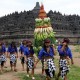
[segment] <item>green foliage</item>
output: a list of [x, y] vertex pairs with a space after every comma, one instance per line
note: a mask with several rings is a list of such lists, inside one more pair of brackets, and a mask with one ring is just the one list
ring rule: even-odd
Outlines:
[[48, 35], [44, 34], [43, 33], [43, 38], [42, 40], [41, 35], [39, 39], [39, 35], [37, 39], [34, 39], [34, 46], [39, 47], [39, 46], [43, 46], [43, 41], [47, 38], [49, 38], [51, 40], [51, 44], [55, 44], [56, 42], [56, 38], [54, 37], [54, 33], [49, 34], [51, 35], [46, 34]]
[[38, 55], [38, 54], [42, 47], [40, 46], [38, 47], [33, 47], [34, 51], [34, 52], [36, 55], [37, 57]]
[[74, 52], [75, 51], [76, 52], [80, 52], [80, 45], [76, 45], [75, 48]]

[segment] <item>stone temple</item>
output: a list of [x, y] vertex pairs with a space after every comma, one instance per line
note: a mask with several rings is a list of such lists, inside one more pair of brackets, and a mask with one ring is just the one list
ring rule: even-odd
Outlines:
[[[38, 16], [38, 15], [40, 8], [39, 2], [36, 2], [36, 6], [31, 10], [29, 11], [19, 12], [21, 13], [15, 12], [11, 14], [7, 15], [6, 15], [0, 18], [0, 40], [2, 40], [6, 42], [7, 43], [8, 43], [13, 40], [19, 43], [20, 43], [20, 41], [27, 38], [33, 40], [34, 36], [33, 33], [35, 26], [35, 18], [39, 17]], [[51, 21], [54, 32], [56, 32], [55, 35], [56, 39], [60, 40], [61, 42], [64, 37], [68, 37], [70, 39], [70, 43], [73, 44], [77, 44], [79, 43], [80, 45], [80, 16], [78, 15], [65, 15], [65, 14], [63, 15], [59, 12], [54, 11], [54, 13], [51, 9], [47, 14], [47, 17], [48, 15], [51, 19]]]

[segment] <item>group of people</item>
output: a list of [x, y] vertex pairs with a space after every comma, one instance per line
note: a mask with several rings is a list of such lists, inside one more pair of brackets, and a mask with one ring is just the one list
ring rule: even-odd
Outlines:
[[[67, 80], [67, 74], [69, 71], [69, 66], [70, 62], [69, 59], [71, 59], [71, 62], [73, 65], [74, 61], [73, 63], [73, 59], [72, 55], [71, 50], [68, 45], [69, 44], [69, 40], [68, 38], [64, 38], [62, 43], [58, 45], [57, 50], [59, 54], [60, 58], [59, 56], [59, 72], [57, 76], [55, 77], [55, 75], [56, 67], [54, 61], [55, 58], [54, 57], [56, 54], [56, 50], [53, 44], [52, 45], [50, 39], [45, 39], [42, 47], [38, 54], [37, 59], [38, 60], [35, 60], [34, 53], [35, 53], [32, 42], [29, 40], [23, 40], [21, 45], [20, 46], [19, 50], [20, 56], [22, 67], [23, 71], [24, 69], [24, 64], [26, 63], [27, 78], [28, 77], [30, 76], [29, 72], [31, 69], [31, 72], [32, 80], [35, 80], [34, 73], [34, 71], [39, 61], [41, 61], [42, 65], [42, 73], [43, 75], [45, 71], [46, 79], [47, 80], [52, 80], [50, 79], [54, 77], [56, 78], [56, 80], [59, 80], [60, 75], [61, 76], [63, 80]], [[6, 48], [5, 46], [1, 41], [0, 43], [0, 70], [2, 73], [6, 60], [6, 55], [10, 60], [10, 64], [11, 70], [17, 71], [16, 66], [18, 55], [18, 50], [16, 46], [15, 42], [11, 42], [11, 43], [8, 48], [6, 52]]]
[[16, 42], [11, 42], [11, 43], [6, 51], [6, 46], [5, 45], [1, 40], [0, 43], [0, 71], [2, 74], [4, 66], [6, 66], [6, 62], [8, 57], [10, 60], [10, 64], [11, 70], [15, 69], [13, 70], [16, 71], [16, 63], [18, 55], [17, 51], [18, 51], [16, 46], [15, 43]]

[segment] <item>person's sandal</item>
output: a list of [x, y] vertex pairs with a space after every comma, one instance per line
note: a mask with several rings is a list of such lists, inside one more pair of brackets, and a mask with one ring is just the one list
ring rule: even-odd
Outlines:
[[29, 74], [25, 75], [28, 77], [29, 77]]
[[14, 69], [15, 72], [17, 72], [17, 69]]
[[32, 77], [32, 80], [35, 80], [35, 77]]
[[4, 68], [7, 68], [7, 66], [4, 66]]

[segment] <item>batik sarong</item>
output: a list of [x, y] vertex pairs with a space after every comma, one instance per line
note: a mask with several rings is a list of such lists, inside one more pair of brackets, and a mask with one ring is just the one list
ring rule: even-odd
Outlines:
[[64, 78], [64, 77], [67, 73], [68, 71], [69, 73], [69, 66], [66, 59], [60, 59], [59, 63], [60, 69], [60, 73], [63, 80]]
[[16, 62], [17, 58], [16, 60], [16, 55], [14, 54], [10, 54], [10, 60], [12, 63], [16, 63]]
[[50, 77], [53, 77], [53, 73], [56, 69], [55, 65], [54, 64], [53, 59], [46, 59], [48, 60], [44, 61], [44, 68], [50, 70], [48, 71], [50, 75]]
[[6, 59], [6, 58], [4, 54], [0, 55], [0, 66], [2, 62], [7, 60]]
[[34, 66], [34, 59], [31, 57], [30, 56], [27, 60], [27, 65], [29, 69], [32, 69]]

